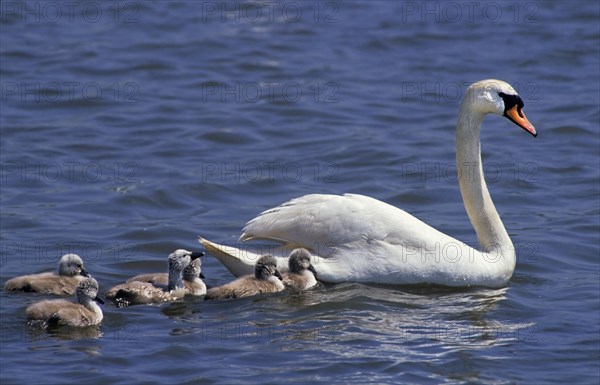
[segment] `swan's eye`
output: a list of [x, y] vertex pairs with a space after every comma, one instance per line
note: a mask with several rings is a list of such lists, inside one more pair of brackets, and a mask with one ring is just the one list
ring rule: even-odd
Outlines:
[[524, 104], [522, 100], [519, 95], [509, 95], [499, 91], [498, 95], [503, 99], [505, 106], [505, 112], [517, 106], [517, 111], [522, 118], [522, 114], [521, 111], [524, 106]]

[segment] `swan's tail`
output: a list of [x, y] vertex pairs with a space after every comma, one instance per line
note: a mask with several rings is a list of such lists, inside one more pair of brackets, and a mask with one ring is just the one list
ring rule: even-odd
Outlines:
[[199, 241], [209, 253], [216, 257], [233, 275], [237, 277], [249, 274], [253, 274], [255, 262], [261, 257], [259, 255], [246, 250], [239, 249], [234, 247], [217, 244], [200, 237], [199, 236]]
[[276, 257], [278, 270], [284, 272], [289, 270], [287, 259], [289, 252], [286, 248], [279, 246], [256, 246], [256, 250], [252, 251], [245, 249], [241, 249], [231, 246], [221, 245], [207, 240], [198, 236], [199, 241], [204, 247], [206, 251], [216, 257], [234, 276], [238, 277], [254, 273], [254, 266], [257, 260], [264, 255], [272, 255]]

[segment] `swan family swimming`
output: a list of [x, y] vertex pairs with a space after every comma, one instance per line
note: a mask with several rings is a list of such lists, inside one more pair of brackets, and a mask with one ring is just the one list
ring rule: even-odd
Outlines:
[[[450, 286], [469, 286], [502, 287], [507, 285], [514, 271], [516, 259], [515, 249], [494, 205], [484, 179], [480, 145], [480, 130], [484, 117], [489, 114], [504, 116], [535, 137], [538, 133], [523, 112], [524, 103], [512, 86], [503, 81], [490, 79], [474, 83], [467, 90], [460, 107], [456, 127], [456, 164], [460, 190], [465, 208], [476, 233], [481, 248], [476, 249], [435, 229], [400, 209], [370, 197], [354, 194], [335, 195], [313, 194], [296, 198], [261, 213], [245, 225], [240, 241], [267, 240], [281, 244], [274, 255], [262, 256], [242, 249], [214, 243], [203, 238], [198, 239], [206, 250], [217, 258], [237, 279], [225, 285], [207, 289], [203, 281], [199, 257], [204, 254], [178, 249], [168, 257], [168, 272], [137, 276], [108, 290], [105, 296], [120, 306], [144, 303], [158, 303], [179, 300], [186, 295], [203, 296], [206, 300], [244, 297], [261, 293], [276, 293], [287, 287], [298, 290], [305, 290], [315, 286], [318, 280], [332, 283], [349, 281], [366, 283], [407, 284], [429, 283]], [[102, 312], [97, 304], [98, 283], [87, 272], [79, 255], [69, 254], [61, 257], [58, 274], [46, 273], [17, 277], [6, 282], [5, 290], [67, 295], [77, 291], [78, 303], [61, 300], [39, 302], [28, 307], [26, 311], [28, 318], [63, 324], [81, 326], [94, 325], [102, 321]]]
[[[269, 255], [262, 256], [255, 264], [255, 275], [237, 279], [230, 283], [208, 290], [202, 280], [201, 263], [200, 258], [204, 253], [178, 249], [168, 256], [168, 273], [155, 273], [138, 275], [106, 291], [105, 296], [118, 307], [142, 304], [154, 304], [181, 300], [187, 295], [196, 297], [203, 296], [205, 300], [213, 299], [240, 298], [265, 293], [274, 293], [289, 287], [299, 290], [306, 290], [317, 284], [315, 277], [316, 272], [310, 263], [310, 256], [305, 249], [294, 250], [290, 256], [290, 270], [285, 279], [278, 272], [275, 258]], [[103, 320], [103, 312], [97, 303], [104, 304], [103, 300], [98, 297], [99, 284], [86, 270], [81, 269], [85, 276], [75, 286], [78, 302], [71, 302], [63, 299], [39, 301], [27, 307], [26, 316], [33, 324], [45, 326], [65, 326], [84, 327], [98, 325]], [[64, 283], [61, 279], [49, 280], [45, 273], [40, 275], [44, 278], [46, 293], [67, 295], [71, 294], [62, 290]], [[6, 291], [15, 291], [13, 282], [31, 282], [36, 280], [31, 278], [39, 275], [28, 275], [10, 279], [5, 287]], [[82, 267], [81, 257], [74, 254], [62, 256], [60, 265], [65, 266], [67, 261]]]

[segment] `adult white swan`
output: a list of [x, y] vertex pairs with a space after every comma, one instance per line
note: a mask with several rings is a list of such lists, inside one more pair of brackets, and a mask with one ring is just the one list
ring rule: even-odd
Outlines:
[[[247, 223], [239, 240], [266, 239], [283, 244], [277, 266], [284, 271], [288, 263], [283, 258], [292, 248], [303, 247], [311, 251], [313, 264], [318, 274], [318, 279], [327, 282], [341, 282], [345, 281], [398, 284], [431, 283], [452, 286], [474, 285], [492, 287], [506, 286], [513, 273], [516, 258], [513, 245], [494, 206], [484, 179], [480, 149], [480, 127], [485, 115], [492, 113], [504, 116], [534, 136], [538, 133], [522, 112], [523, 102], [511, 85], [499, 80], [484, 80], [472, 84], [467, 90], [460, 107], [456, 131], [456, 162], [460, 188], [465, 208], [477, 235], [482, 250], [477, 250], [433, 228], [402, 210], [372, 198], [356, 194], [334, 195], [308, 195], [294, 199], [262, 213]], [[200, 237], [200, 242], [236, 276], [250, 273], [259, 255], [246, 250], [215, 244]]]

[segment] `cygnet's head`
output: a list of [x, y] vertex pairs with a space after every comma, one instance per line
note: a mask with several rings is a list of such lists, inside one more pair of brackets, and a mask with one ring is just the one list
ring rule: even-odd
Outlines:
[[92, 300], [104, 305], [104, 301], [98, 297], [99, 286], [97, 281], [91, 277], [86, 277], [78, 283], [76, 290], [77, 297], [80, 303], [84, 304]]
[[197, 253], [182, 249], [178, 249], [169, 255], [168, 260], [169, 272], [181, 272], [190, 265], [191, 261], [199, 258], [205, 254], [201, 252]]
[[88, 272], [84, 269], [83, 262], [80, 256], [76, 254], [64, 254], [61, 258], [59, 262], [59, 266], [58, 271], [59, 275], [70, 276], [75, 276], [80, 275], [85, 277], [89, 276]]
[[306, 270], [311, 271], [316, 277], [317, 273], [316, 271], [311, 263], [311, 256], [307, 249], [301, 248], [297, 248], [290, 253], [288, 262], [290, 271], [294, 273], [301, 273]]
[[475, 82], [469, 87], [463, 100], [463, 105], [474, 111], [484, 114], [492, 113], [506, 117], [514, 123], [528, 132], [535, 137], [537, 133], [534, 127], [528, 120], [523, 112], [524, 102], [513, 87], [509, 84], [503, 81], [494, 79], [489, 79]]
[[198, 278], [204, 279], [205, 277], [202, 272], [201, 269], [201, 260], [202, 259], [198, 258], [197, 259], [193, 259], [190, 263], [183, 271], [183, 279], [187, 281], [193, 281]]
[[281, 280], [282, 278], [277, 268], [277, 263], [275, 257], [268, 255], [266, 255], [259, 258], [255, 265], [255, 269], [254, 270], [256, 278], [262, 280], [268, 280], [268, 277], [275, 276]]

